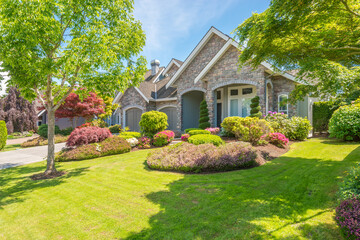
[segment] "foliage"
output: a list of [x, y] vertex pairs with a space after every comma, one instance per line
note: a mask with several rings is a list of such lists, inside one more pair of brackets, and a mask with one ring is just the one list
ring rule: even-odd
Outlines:
[[340, 226], [341, 230], [346, 238], [347, 239], [359, 239], [360, 237], [360, 199], [356, 198], [351, 198], [353, 199], [349, 199], [343, 200], [340, 204], [336, 209], [336, 214], [335, 219], [339, 226]]
[[98, 143], [94, 143], [64, 150], [56, 154], [56, 161], [69, 161], [89, 159], [105, 156], [125, 153], [130, 151], [131, 147], [129, 143], [125, 140], [117, 136], [113, 136], [106, 139]]
[[138, 139], [139, 141], [138, 148], [143, 149], [147, 149], [151, 147], [150, 145], [151, 139], [145, 136], [142, 137]]
[[328, 101], [326, 101], [321, 102], [315, 102], [313, 105], [313, 123], [314, 131], [316, 132], [320, 132], [320, 133], [328, 130], [328, 125], [330, 120], [333, 113], [340, 106], [335, 105], [334, 102]]
[[205, 130], [209, 131], [210, 133], [215, 135], [219, 133], [220, 132], [220, 128], [216, 127], [214, 128], [206, 128]]
[[189, 137], [190, 137], [190, 134], [186, 133], [181, 135], [181, 140], [185, 142], [187, 142]]
[[85, 128], [78, 128], [73, 131], [69, 137], [67, 141], [66, 146], [71, 147], [85, 145], [92, 143], [95, 143], [103, 141], [108, 138], [112, 136], [109, 130], [110, 129], [105, 128], [93, 127], [87, 127]]
[[261, 108], [259, 104], [260, 100], [259, 96], [255, 96], [255, 97], [251, 99], [251, 103], [250, 106], [251, 108], [250, 113], [250, 117], [254, 117], [261, 118], [262, 114], [260, 110], [261, 110]]
[[141, 128], [141, 132], [146, 136], [151, 138], [158, 132], [164, 131], [167, 127], [168, 125], [167, 120], [167, 116], [165, 113], [157, 111], [150, 111], [142, 114], [139, 124]]
[[288, 117], [286, 114], [282, 113], [273, 112], [269, 111], [265, 118], [265, 120], [269, 122], [271, 127], [273, 128], [274, 132], [277, 132], [285, 134], [288, 123]]
[[303, 118], [294, 116], [288, 120], [286, 128], [285, 136], [291, 140], [297, 140], [301, 141], [305, 140], [308, 136], [312, 128], [310, 121], [306, 118]]
[[147, 163], [150, 168], [162, 170], [171, 170], [187, 172], [207, 172], [226, 171], [256, 166], [257, 164], [255, 160], [257, 156], [256, 151], [252, 149], [247, 145], [242, 143], [233, 143], [218, 147], [211, 144], [205, 144], [197, 146], [187, 143], [180, 143], [173, 146], [167, 147], [155, 152], [156, 151], [150, 153], [147, 158]]
[[14, 87], [10, 87], [7, 94], [4, 98], [0, 98], [0, 120], [4, 120], [6, 122], [8, 135], [14, 132], [21, 132], [33, 130], [33, 131], [37, 130], [37, 115], [33, 104], [32, 104], [27, 100], [20, 96], [20, 91]]
[[199, 124], [199, 128], [201, 129], [205, 129], [209, 127], [210, 127], [209, 116], [208, 108], [206, 100], [203, 100], [200, 104], [200, 111]]
[[277, 132], [273, 133], [270, 133], [265, 136], [265, 140], [274, 145], [281, 148], [285, 148], [289, 141], [282, 133], [278, 133]]
[[330, 136], [343, 140], [351, 141], [360, 139], [360, 104], [355, 104], [353, 105], [349, 105], [340, 107], [339, 109], [334, 112], [330, 120], [329, 125], [329, 130]]
[[[31, 147], [40, 146], [48, 145], [48, 139], [46, 138], [41, 137], [37, 137], [37, 138], [30, 139], [25, 142], [22, 143], [21, 146], [23, 148]], [[68, 137], [68, 136], [59, 135], [55, 135], [55, 139], [54, 142], [57, 143], [62, 143], [67, 141]]]
[[126, 140], [130, 145], [132, 148], [137, 146], [139, 142], [137, 138], [130, 138], [126, 139]]
[[159, 147], [164, 146], [170, 143], [171, 143], [175, 136], [175, 134], [174, 132], [169, 130], [165, 130], [165, 131], [160, 132], [154, 135], [152, 142], [153, 145]]
[[7, 139], [16, 139], [20, 138], [29, 137], [33, 136], [34, 132], [32, 131], [26, 131], [21, 133], [19, 132], [15, 132], [7, 136]]
[[189, 131], [194, 130], [204, 130], [200, 128], [187, 128], [189, 129], [185, 129], [185, 133], [189, 133]]
[[191, 136], [188, 138], [188, 142], [195, 145], [211, 143], [216, 146], [219, 146], [225, 143], [220, 137], [216, 135], [206, 134], [198, 134], [200, 135], [195, 135]]
[[[47, 124], [43, 124], [39, 126], [38, 130], [38, 134], [42, 137], [44, 138], [48, 138], [48, 126]], [[61, 134], [61, 132], [60, 128], [56, 125], [55, 126], [55, 134]]]
[[342, 184], [341, 182], [339, 190], [338, 192], [339, 198], [343, 200], [345, 199], [349, 199], [353, 197], [360, 199], [360, 164], [356, 165], [358, 166], [353, 167], [349, 170], [347, 174], [344, 178]]
[[113, 104], [113, 98], [112, 98], [108, 96], [104, 96], [103, 98], [104, 102], [104, 113], [99, 115], [98, 117], [103, 120], [109, 117], [111, 117], [112, 113], [120, 106], [117, 104]]
[[61, 130], [60, 131], [59, 133], [64, 136], [67, 136], [71, 134], [74, 129], [71, 127], [66, 128]]
[[8, 135], [5, 121], [1, 120], [0, 121], [0, 151], [4, 148], [6, 144], [7, 136]]
[[140, 138], [141, 136], [141, 134], [137, 132], [121, 132], [119, 135], [119, 137], [121, 137], [125, 139], [134, 138]]
[[233, 131], [234, 126], [240, 121], [241, 121], [241, 117], [235, 116], [231, 117], [229, 117], [225, 118], [221, 124], [221, 127], [224, 129], [225, 135], [230, 135], [234, 136]]
[[262, 13], [253, 13], [252, 16], [239, 25], [235, 31], [236, 36], [242, 49], [239, 61], [241, 66], [250, 63], [252, 67], [256, 67], [266, 60], [275, 69], [285, 71], [297, 70], [297, 78], [306, 84], [297, 86], [295, 95], [300, 99], [312, 92], [322, 97], [332, 97], [341, 94], [346, 95], [359, 86], [360, 77], [360, 46], [358, 40], [360, 36], [360, 6], [358, 0], [336, 0], [332, 1], [322, 0], [313, 1], [293, 0], [272, 0], [269, 8]]
[[211, 134], [211, 132], [207, 130], [192, 130], [187, 133], [191, 136], [201, 134]]
[[121, 125], [117, 124], [115, 125], [113, 125], [109, 127], [110, 132], [113, 133], [120, 133], [122, 130]]

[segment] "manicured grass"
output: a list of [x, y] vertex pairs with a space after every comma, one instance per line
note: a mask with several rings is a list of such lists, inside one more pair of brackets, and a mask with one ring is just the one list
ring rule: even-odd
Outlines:
[[145, 160], [148, 150], [77, 162], [67, 162], [59, 164], [59, 170], [66, 170], [68, 174], [57, 179], [37, 181], [29, 180], [29, 176], [44, 170], [44, 162], [0, 171], [0, 239], [233, 239], [341, 239], [339, 231], [333, 219], [336, 200], [337, 185], [346, 170], [360, 160], [360, 144], [350, 143], [343, 143], [322, 139], [313, 139], [306, 142], [295, 143], [290, 152], [266, 165], [251, 169], [223, 173], [198, 175], [163, 172], [150, 170], [146, 167]]
[[15, 150], [21, 148], [21, 145], [19, 144], [8, 144], [10, 145], [5, 145], [4, 149], [0, 151], [8, 151]]

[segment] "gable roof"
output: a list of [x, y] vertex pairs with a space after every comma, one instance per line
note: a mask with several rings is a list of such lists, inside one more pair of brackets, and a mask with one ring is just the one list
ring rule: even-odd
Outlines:
[[183, 62], [174, 58], [172, 58], [172, 59], [167, 66], [164, 71], [163, 74], [164, 75], [170, 70], [173, 65], [177, 66], [179, 69], [183, 63]]

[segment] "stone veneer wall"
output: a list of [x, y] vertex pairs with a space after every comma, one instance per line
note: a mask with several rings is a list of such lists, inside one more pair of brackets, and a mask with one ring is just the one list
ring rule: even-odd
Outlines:
[[[291, 91], [295, 89], [296, 83], [281, 76], [275, 76], [277, 77], [272, 77], [272, 82], [274, 87], [273, 104], [273, 109], [278, 112], [278, 99], [279, 95], [284, 94], [290, 95]], [[297, 111], [297, 109], [296, 105], [290, 105], [289, 103], [288, 108], [288, 115], [291, 116], [292, 116], [296, 115]]]

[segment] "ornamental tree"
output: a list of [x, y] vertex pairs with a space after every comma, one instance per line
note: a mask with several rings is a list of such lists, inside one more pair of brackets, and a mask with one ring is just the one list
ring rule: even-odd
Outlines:
[[255, 13], [236, 28], [234, 32], [242, 49], [239, 59], [240, 65], [249, 64], [255, 68], [264, 61], [268, 61], [277, 71], [285, 71], [296, 70], [297, 78], [303, 81], [304, 85], [299, 85], [290, 98], [300, 99], [311, 91], [321, 97], [344, 95], [350, 92], [360, 84], [360, 4], [358, 0], [272, 0], [269, 8], [262, 13]]
[[72, 1], [56, 0], [34, 0], [22, 1], [0, 0], [0, 57], [4, 71], [8, 71], [10, 79], [7, 84], [18, 86], [23, 96], [29, 99], [34, 99], [38, 97], [48, 113], [48, 151], [46, 175], [56, 173], [54, 161], [54, 142], [55, 112], [75, 88], [83, 88], [106, 95], [112, 95], [115, 90], [122, 91], [129, 87], [137, 84], [141, 81], [146, 70], [146, 60], [139, 55], [145, 43], [145, 35], [141, 27], [141, 23], [133, 18], [133, 0], [116, 0], [88, 1], [76, 0]]

